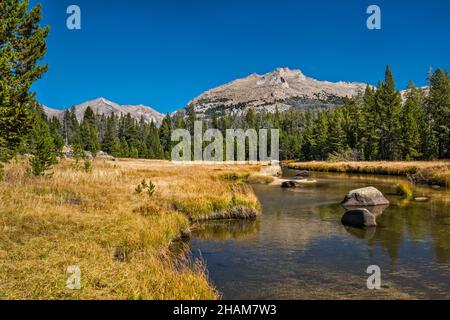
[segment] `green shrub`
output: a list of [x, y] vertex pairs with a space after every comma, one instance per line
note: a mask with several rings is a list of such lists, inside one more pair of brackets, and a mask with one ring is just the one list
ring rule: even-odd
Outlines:
[[152, 197], [156, 189], [156, 187], [151, 180], [149, 180], [148, 184], [144, 178], [139, 185], [135, 188], [135, 192], [136, 194], [140, 194], [145, 191], [149, 197]]

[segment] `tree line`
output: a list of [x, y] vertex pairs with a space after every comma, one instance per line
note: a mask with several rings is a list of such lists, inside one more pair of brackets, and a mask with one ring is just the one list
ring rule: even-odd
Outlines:
[[[280, 130], [280, 159], [313, 160], [424, 160], [450, 158], [450, 78], [448, 72], [441, 69], [429, 73], [429, 87], [417, 89], [411, 81], [403, 95], [396, 89], [393, 74], [387, 66], [384, 80], [375, 87], [368, 85], [364, 93], [356, 97], [345, 99], [344, 105], [332, 109], [300, 111], [292, 110], [279, 113], [278, 107], [274, 113], [256, 112], [252, 109], [238, 115], [213, 115], [208, 119], [203, 119], [203, 129], [212, 128], [218, 129], [225, 135], [226, 128], [247, 129], [274, 128]], [[153, 122], [149, 124], [142, 117], [139, 122], [128, 115], [97, 115], [88, 107], [81, 122], [77, 121], [74, 108], [66, 111], [61, 124], [56, 118], [49, 121], [50, 130], [56, 135], [54, 141], [65, 140], [66, 144], [80, 144], [84, 149], [96, 153], [99, 149], [116, 157], [170, 159], [172, 146], [171, 133], [174, 129], [184, 128], [193, 133], [194, 121], [199, 120], [193, 106], [188, 106], [184, 113], [179, 113], [173, 116], [166, 115], [159, 128]]]
[[[201, 118], [203, 129], [212, 128], [218, 129], [226, 136], [226, 129], [280, 129], [280, 159], [313, 160], [425, 160], [450, 158], [450, 80], [448, 72], [440, 68], [429, 72], [427, 88], [417, 88], [411, 82], [404, 96], [397, 90], [391, 69], [387, 66], [384, 80], [375, 87], [368, 85], [364, 93], [356, 97], [345, 99], [344, 105], [332, 109], [300, 110], [291, 110], [284, 112], [256, 112], [252, 109], [236, 114], [213, 114], [208, 118]], [[30, 171], [36, 175], [41, 175], [54, 164], [64, 145], [71, 145], [76, 156], [84, 157], [83, 149], [95, 154], [101, 150], [117, 157], [125, 157], [159, 159], [170, 159], [172, 147], [171, 134], [175, 129], [186, 129], [193, 133], [195, 121], [199, 118], [192, 105], [172, 116], [166, 115], [159, 127], [155, 122], [147, 123], [144, 118], [136, 120], [129, 114], [95, 115], [91, 108], [87, 108], [81, 121], [77, 119], [74, 108], [66, 111], [62, 120], [55, 118], [48, 119], [36, 100], [35, 94], [30, 91], [32, 84], [46, 72], [48, 66], [39, 64], [46, 51], [46, 38], [50, 28], [39, 26], [42, 8], [39, 4], [29, 10], [27, 1], [9, 0], [0, 2], [0, 10], [5, 18], [0, 21], [0, 178], [3, 173], [3, 165], [19, 153], [30, 153]]]

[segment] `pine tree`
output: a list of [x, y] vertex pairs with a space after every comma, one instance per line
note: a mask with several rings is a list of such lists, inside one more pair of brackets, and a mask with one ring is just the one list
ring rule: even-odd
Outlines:
[[194, 133], [194, 124], [197, 119], [197, 116], [193, 105], [191, 104], [187, 106], [186, 111], [187, 118], [186, 119], [186, 129], [188, 129], [192, 136]]
[[126, 137], [122, 137], [121, 142], [120, 140], [121, 149], [120, 156], [123, 157], [129, 157], [130, 153], [130, 151], [129, 146], [125, 138]]
[[[431, 133], [436, 143], [435, 147], [432, 153], [439, 158], [450, 158], [450, 78], [448, 72], [438, 68], [431, 76], [429, 80], [430, 84], [430, 91], [429, 96], [426, 102], [426, 112], [430, 127], [431, 127]], [[434, 146], [430, 145], [431, 150]]]
[[329, 149], [328, 140], [328, 124], [327, 117], [325, 112], [322, 111], [318, 113], [318, 119], [315, 121], [313, 129], [313, 151], [314, 159], [319, 160], [325, 160], [328, 154]]
[[137, 158], [139, 157], [139, 153], [137, 148], [135, 147], [131, 147], [130, 152], [130, 158]]
[[256, 114], [254, 110], [255, 109], [250, 108], [246, 113], [245, 118], [245, 120], [247, 128], [253, 129], [257, 129], [256, 120]]
[[42, 59], [46, 51], [46, 44], [45, 39], [49, 31], [49, 27], [41, 27], [39, 23], [41, 19], [41, 5], [39, 4], [28, 11], [28, 1], [8, 0], [0, 2], [0, 112], [0, 167], [2, 162], [6, 162], [12, 158], [18, 147], [31, 129], [34, 111], [36, 107], [35, 94], [30, 91], [32, 84], [47, 71], [47, 65], [38, 65], [38, 61]]
[[329, 115], [328, 139], [328, 153], [339, 154], [343, 152], [346, 147], [345, 143], [346, 139], [346, 135], [343, 128], [344, 120], [343, 112], [341, 109], [337, 109]]
[[61, 125], [59, 121], [56, 117], [53, 117], [49, 122], [49, 127], [52, 137], [54, 141], [55, 148], [55, 152], [60, 153], [62, 149], [64, 146], [64, 140], [61, 134], [62, 128], [61, 130]]
[[405, 103], [402, 109], [400, 117], [401, 133], [400, 139], [401, 153], [402, 159], [409, 160], [420, 158], [420, 147], [421, 141], [420, 126], [423, 120], [421, 101], [421, 97], [413, 82], [410, 82], [408, 88], [409, 92]]
[[113, 114], [106, 119], [106, 127], [103, 138], [102, 143], [102, 150], [110, 154], [112, 154], [112, 150], [115, 138], [114, 121], [114, 114]]
[[83, 121], [80, 127], [80, 134], [81, 142], [83, 149], [89, 151], [94, 154], [98, 152], [100, 149], [100, 147], [98, 135], [98, 131], [96, 126], [91, 126], [88, 121]]
[[83, 118], [83, 122], [88, 124], [91, 127], [95, 127], [97, 126], [96, 117], [91, 107], [89, 105], [85, 110]]
[[44, 175], [47, 170], [48, 170], [57, 162], [56, 159], [55, 147], [53, 139], [48, 125], [39, 112], [35, 112], [34, 119], [32, 128], [29, 139], [30, 148], [32, 156], [30, 160], [31, 171], [35, 176]]
[[150, 129], [149, 134], [147, 138], [146, 144], [149, 152], [149, 158], [159, 159], [163, 159], [164, 157], [164, 151], [160, 141], [158, 130], [155, 124], [152, 122], [150, 126]]
[[379, 122], [378, 126], [379, 134], [379, 143], [378, 147], [379, 151], [379, 158], [385, 160], [397, 160], [400, 156], [400, 145], [399, 141], [400, 129], [400, 123], [399, 119], [401, 110], [401, 95], [395, 88], [395, 84], [394, 77], [388, 65], [386, 69], [385, 79], [376, 94], [376, 106], [379, 113]]
[[75, 108], [72, 106], [70, 109], [65, 111], [64, 114], [62, 126], [63, 136], [66, 145], [70, 145], [74, 143], [75, 140], [79, 139], [79, 125], [75, 112]]
[[161, 144], [164, 151], [164, 158], [169, 160], [171, 152], [172, 148], [171, 133], [171, 119], [169, 115], [166, 115], [163, 120], [161, 126], [159, 130], [160, 140], [161, 138]]
[[113, 157], [120, 157], [122, 154], [122, 148], [120, 140], [116, 137], [115, 139], [114, 137], [113, 143], [111, 148], [110, 153]]

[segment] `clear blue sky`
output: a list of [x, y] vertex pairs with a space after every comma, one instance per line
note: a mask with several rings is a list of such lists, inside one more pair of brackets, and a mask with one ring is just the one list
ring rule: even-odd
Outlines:
[[[121, 104], [146, 104], [162, 112], [169, 112], [182, 107], [191, 99], [206, 90], [239, 77], [245, 76], [254, 72], [262, 74], [283, 66], [301, 69], [305, 75], [323, 80], [368, 82], [374, 84], [384, 76], [385, 64], [391, 64], [399, 88], [404, 88], [411, 78], [418, 86], [426, 85], [426, 75], [430, 66], [450, 69], [450, 0], [370, 0], [321, 0], [307, 1], [291, 0], [92, 0], [31, 0], [30, 4], [43, 3], [43, 23], [51, 25], [51, 32], [48, 38], [48, 50], [45, 61], [49, 63], [49, 71], [34, 87], [41, 103], [53, 108], [66, 108], [86, 100], [102, 96]], [[72, 32], [66, 28], [66, 9], [69, 4], [79, 4], [82, 14], [82, 30]], [[366, 29], [366, 8], [371, 4], [380, 5], [382, 12], [382, 31]]]

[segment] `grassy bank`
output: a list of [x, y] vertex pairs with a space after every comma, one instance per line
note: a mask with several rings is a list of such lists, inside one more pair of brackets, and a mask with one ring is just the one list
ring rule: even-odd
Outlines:
[[434, 184], [450, 187], [450, 161], [435, 161], [421, 162], [417, 161], [415, 162], [330, 162], [289, 162], [288, 164], [289, 168], [295, 169], [316, 171], [331, 172], [358, 173], [395, 175], [408, 176], [413, 182], [422, 183]]
[[[182, 231], [190, 227], [190, 220], [196, 217], [229, 210], [236, 206], [259, 210], [259, 204], [250, 186], [240, 181], [230, 181], [222, 177], [223, 172], [230, 171], [241, 173], [252, 172], [259, 168], [252, 166], [231, 167], [176, 165], [166, 162], [138, 160], [125, 160], [117, 162], [94, 161], [93, 172], [87, 173], [74, 169], [72, 160], [64, 160], [53, 169], [53, 176], [38, 178], [27, 176], [24, 162], [10, 164], [6, 169], [5, 181], [0, 182], [0, 298], [5, 299], [214, 299], [220, 296], [207, 280], [203, 264], [171, 259], [169, 247]], [[66, 281], [69, 275], [66, 271], [69, 265], [79, 265], [81, 272], [81, 290], [66, 289]], [[156, 187], [153, 195], [135, 193], [135, 188], [144, 179], [151, 180]]]

